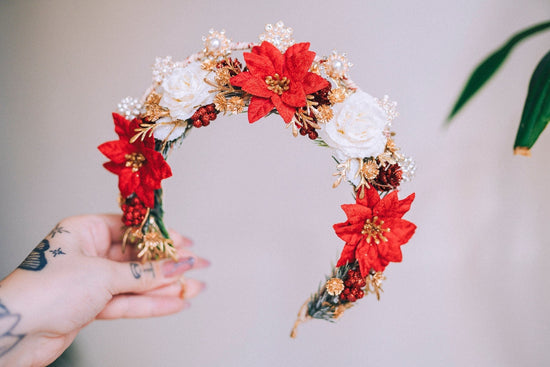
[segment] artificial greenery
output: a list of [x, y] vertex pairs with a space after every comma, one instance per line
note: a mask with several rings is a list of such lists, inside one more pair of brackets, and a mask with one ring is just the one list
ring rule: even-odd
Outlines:
[[[515, 153], [529, 155], [529, 151], [550, 120], [550, 57], [547, 53], [540, 62], [532, 75], [524, 108], [514, 147]], [[471, 98], [479, 91], [501, 66], [514, 47], [523, 40], [533, 35], [550, 28], [550, 20], [530, 27], [515, 34], [499, 48], [492, 53], [475, 68], [454, 105], [447, 119], [449, 123]]]

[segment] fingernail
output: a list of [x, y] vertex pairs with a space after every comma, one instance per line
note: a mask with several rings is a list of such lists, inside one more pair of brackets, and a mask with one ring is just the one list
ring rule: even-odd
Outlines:
[[206, 283], [193, 279], [187, 279], [182, 286], [182, 288], [180, 294], [180, 298], [182, 299], [187, 298], [191, 298], [195, 297], [195, 296], [206, 288]]
[[212, 263], [208, 260], [199, 257], [199, 258], [196, 259], [196, 264], [195, 262], [194, 268], [202, 268], [209, 267], [211, 264]]
[[175, 276], [180, 275], [184, 272], [194, 267], [196, 261], [194, 257], [186, 257], [184, 258], [180, 258], [177, 262], [169, 261], [165, 262], [162, 266], [162, 272], [165, 277], [171, 277]]

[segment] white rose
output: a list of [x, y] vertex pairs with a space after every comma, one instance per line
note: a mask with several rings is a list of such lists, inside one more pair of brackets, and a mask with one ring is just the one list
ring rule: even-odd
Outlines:
[[342, 153], [344, 157], [352, 158], [375, 157], [384, 152], [387, 140], [384, 130], [387, 122], [387, 117], [384, 111], [378, 104], [373, 97], [362, 91], [358, 91], [346, 98], [343, 103], [338, 103], [333, 106], [334, 117], [327, 123], [324, 126], [320, 132], [320, 137], [331, 147]]
[[200, 63], [194, 62], [184, 67], [175, 69], [163, 79], [162, 86], [164, 92], [159, 104], [164, 107], [168, 108], [171, 116], [175, 119], [185, 120], [191, 117], [198, 107], [212, 103], [214, 98], [214, 94], [208, 92], [213, 88], [204, 81], [208, 73], [206, 70], [202, 69]]

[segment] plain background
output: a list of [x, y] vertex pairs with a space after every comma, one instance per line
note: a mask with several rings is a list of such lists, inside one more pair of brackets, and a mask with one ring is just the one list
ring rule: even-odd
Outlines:
[[394, 122], [398, 144], [419, 163], [416, 179], [402, 187], [402, 196], [415, 191], [418, 197], [407, 217], [418, 225], [418, 232], [404, 248], [404, 262], [388, 266], [381, 302], [369, 296], [335, 324], [315, 320], [301, 326], [297, 340], [287, 337], [299, 307], [328, 272], [343, 246], [331, 227], [345, 218], [339, 206], [352, 200], [349, 185], [331, 189], [335, 167], [329, 152], [302, 138], [294, 139], [278, 117], [269, 117], [249, 127], [245, 115], [218, 119], [209, 127], [195, 131], [169, 159], [175, 176], [165, 181], [166, 223], [194, 238], [196, 252], [212, 261], [212, 268], [192, 275], [208, 283], [208, 289], [182, 314], [157, 319], [96, 322], [85, 329], [77, 339], [82, 360], [78, 366], [443, 366], [540, 366], [550, 363], [550, 240], [548, 235], [550, 134], [544, 132], [529, 158], [512, 156], [512, 147], [531, 73], [550, 45], [549, 31], [518, 46], [495, 79], [467, 107], [447, 129], [443, 122], [472, 67], [516, 31], [549, 18], [550, 4], [547, 0], [381, 1], [136, 1], [4, 1], [0, 2], [0, 116], [1, 218], [0, 277], [6, 276], [62, 217], [81, 213], [118, 212], [116, 178], [101, 167], [104, 157], [95, 149], [101, 142], [116, 139], [110, 114], [125, 95], [139, 97], [149, 84], [154, 57], [170, 55], [179, 60], [202, 48], [201, 38], [212, 26], [237, 41], [255, 41], [266, 23], [284, 22], [294, 28], [296, 41], [310, 41], [316, 53], [346, 52], [354, 65], [350, 76], [367, 92], [378, 97], [388, 94], [399, 103], [400, 117]]

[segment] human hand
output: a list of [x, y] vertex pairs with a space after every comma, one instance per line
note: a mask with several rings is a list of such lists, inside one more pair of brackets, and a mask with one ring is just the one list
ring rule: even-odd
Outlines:
[[122, 227], [120, 215], [89, 215], [68, 218], [60, 222], [32, 252], [16, 270], [0, 282], [0, 366], [41, 366], [52, 362], [67, 348], [81, 329], [95, 319], [137, 318], [169, 315], [190, 306], [187, 300], [198, 294], [204, 287], [204, 283], [191, 279], [179, 280], [185, 271], [208, 266], [207, 261], [192, 254], [186, 247], [191, 244], [189, 240], [174, 232], [169, 233], [178, 252], [178, 261], [166, 260], [141, 263], [135, 261], [131, 249], [122, 250]]

